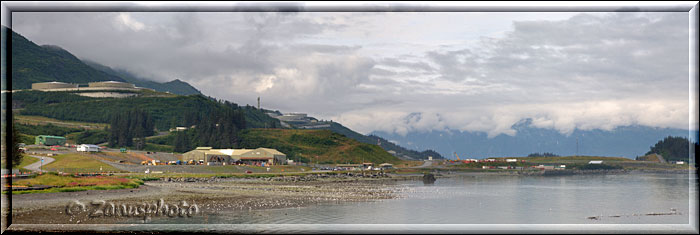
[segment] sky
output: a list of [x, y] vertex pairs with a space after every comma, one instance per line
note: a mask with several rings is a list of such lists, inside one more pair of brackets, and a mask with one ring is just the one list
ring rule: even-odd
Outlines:
[[486, 133], [491, 137], [501, 134], [516, 135], [511, 125], [529, 117], [534, 127], [555, 129], [567, 135], [577, 128], [611, 130], [617, 126], [636, 125], [689, 129], [689, 125], [697, 130], [697, 119], [691, 118], [689, 95], [697, 96], [697, 87], [689, 84], [689, 63], [689, 21], [687, 12], [411, 12], [70, 12], [15, 12], [12, 16], [12, 29], [36, 43], [57, 45], [84, 59], [127, 70], [140, 76], [163, 82], [178, 79], [188, 82], [207, 95], [241, 104], [255, 105], [260, 96], [262, 107], [283, 112], [303, 112], [319, 119], [336, 121], [361, 133], [381, 131], [403, 135], [412, 132], [455, 130]]

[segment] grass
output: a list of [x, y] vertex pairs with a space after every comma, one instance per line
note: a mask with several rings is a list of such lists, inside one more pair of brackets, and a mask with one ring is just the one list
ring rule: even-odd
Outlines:
[[49, 171], [59, 171], [69, 173], [100, 172], [100, 168], [102, 172], [122, 172], [122, 171], [112, 166], [97, 160], [89, 154], [77, 153], [71, 153], [69, 154], [63, 154], [51, 157], [55, 159], [55, 161], [43, 166], [43, 169]]
[[93, 129], [103, 129], [110, 125], [105, 123], [95, 123], [85, 122], [69, 121], [61, 120], [40, 116], [18, 115], [13, 115], [15, 119], [18, 123], [24, 124], [35, 125], [43, 125], [52, 124], [58, 126], [74, 128]]
[[38, 190], [13, 191], [13, 194], [42, 193], [63, 192], [71, 192], [91, 190], [108, 190], [113, 189], [136, 188], [143, 184], [142, 180], [135, 178], [127, 178], [111, 176], [96, 176], [84, 177], [62, 176], [55, 174], [44, 174], [32, 178], [19, 180], [13, 183], [13, 186], [28, 186], [42, 185], [55, 186], [53, 188]]
[[294, 172], [286, 173], [288, 172], [262, 173], [250, 173], [252, 174], [244, 173], [168, 173], [156, 174], [134, 173], [130, 173], [128, 177], [129, 178], [139, 179], [143, 181], [148, 181], [155, 180], [163, 178], [209, 178], [213, 177], [222, 178], [260, 178], [280, 176], [301, 176], [309, 174], [336, 174], [340, 172], [321, 173], [317, 172], [305, 171], [307, 172]]
[[246, 129], [240, 133], [241, 142], [240, 146], [246, 148], [253, 148], [262, 147], [273, 148], [286, 154], [288, 159], [309, 163], [354, 163], [371, 162], [378, 164], [387, 162], [392, 163], [398, 163], [400, 160], [376, 145], [362, 143], [339, 134], [326, 130], [277, 129]]
[[[413, 161], [405, 160], [393, 165], [396, 167], [412, 167], [419, 166], [424, 164], [424, 161]], [[378, 168], [378, 165], [377, 166]]]
[[29, 171], [28, 169], [24, 169], [25, 166], [32, 164], [36, 162], [40, 161], [40, 159], [28, 156], [29, 155], [23, 155], [22, 160], [18, 166], [15, 168], [17, 169]]
[[147, 151], [162, 152], [173, 152], [174, 150], [174, 146], [168, 145], [164, 145], [152, 143], [146, 143], [146, 144], [143, 150]]
[[616, 162], [631, 161], [635, 160], [621, 157], [614, 157], [592, 156], [563, 156], [561, 157], [525, 157], [503, 158], [493, 158], [496, 159], [518, 159], [518, 161], [523, 160], [527, 162], [536, 163], [588, 163], [588, 161], [597, 160], [602, 160], [605, 162]]

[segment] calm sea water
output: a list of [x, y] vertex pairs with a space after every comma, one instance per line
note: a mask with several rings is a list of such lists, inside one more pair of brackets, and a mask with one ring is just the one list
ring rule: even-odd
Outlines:
[[[487, 175], [440, 178], [432, 185], [425, 185], [420, 181], [408, 181], [395, 183], [401, 190], [397, 199], [389, 199], [370, 202], [323, 204], [300, 208], [277, 209], [209, 214], [201, 218], [171, 219], [155, 219], [150, 223], [169, 224], [196, 224], [200, 223], [213, 224], [688, 224], [692, 217], [689, 212], [697, 197], [697, 178], [682, 174], [622, 174], [618, 175], [584, 175], [549, 177], [534, 176], [530, 177]], [[675, 215], [645, 215], [651, 213], [668, 213], [677, 210]], [[595, 216], [599, 219], [589, 219]]]

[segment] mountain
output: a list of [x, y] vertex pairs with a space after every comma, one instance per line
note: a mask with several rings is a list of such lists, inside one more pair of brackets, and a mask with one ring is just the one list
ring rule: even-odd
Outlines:
[[[21, 35], [11, 31], [12, 49], [12, 89], [30, 89], [32, 83], [56, 81], [70, 83], [85, 83], [99, 81], [116, 81], [132, 83], [139, 87], [144, 87], [153, 89], [157, 91], [168, 92], [175, 94], [184, 95], [201, 94], [201, 92], [189, 84], [178, 79], [164, 83], [160, 83], [136, 76], [124, 70], [115, 69], [90, 61], [82, 61], [68, 51], [53, 45], [47, 45], [39, 46]], [[8, 30], [4, 26], [3, 31]], [[6, 72], [3, 66], [3, 74]]]
[[111, 75], [119, 77], [125, 80], [126, 82], [134, 84], [138, 87], [142, 87], [149, 88], [162, 92], [167, 92], [180, 95], [185, 95], [202, 94], [199, 90], [187, 83], [178, 79], [168, 82], [164, 83], [160, 83], [144, 78], [139, 77], [125, 70], [119, 69], [113, 69], [110, 67], [100, 64], [96, 62], [85, 60], [85, 64], [95, 69]]
[[[96, 70], [84, 63], [69, 52], [57, 46], [47, 45], [39, 46], [26, 38], [10, 30], [12, 43], [12, 82], [12, 89], [30, 89], [32, 83], [42, 82], [59, 81], [69, 83], [85, 83], [97, 81], [117, 81], [126, 82], [122, 78]], [[3, 74], [7, 73], [4, 66]], [[3, 31], [8, 30], [3, 26]]]
[[[503, 134], [490, 138], [484, 132], [464, 132], [455, 130], [424, 132], [411, 132], [403, 136], [397, 134], [384, 132], [373, 132], [372, 134], [386, 138], [413, 149], [422, 149], [429, 148], [434, 149], [445, 156], [452, 158], [455, 151], [461, 158], [478, 158], [526, 156], [531, 153], [542, 152], [549, 152], [563, 156], [576, 154], [594, 156], [619, 156], [630, 158], [643, 155], [650, 150], [651, 146], [668, 136], [689, 136], [688, 130], [668, 128], [658, 128], [643, 126], [621, 126], [610, 131], [600, 130], [576, 130], [568, 136], [555, 130], [532, 127], [529, 120], [524, 120], [512, 126], [518, 132], [513, 136]], [[698, 131], [694, 131], [691, 137], [692, 141], [697, 142]]]

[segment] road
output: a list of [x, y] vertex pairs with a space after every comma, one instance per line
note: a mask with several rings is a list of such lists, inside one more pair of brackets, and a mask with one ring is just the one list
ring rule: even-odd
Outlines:
[[411, 168], [424, 168], [431, 167], [432, 165], [432, 161], [425, 161], [422, 165], [414, 167]]
[[667, 163], [665, 159], [659, 154], [655, 154], [657, 157], [659, 161], [659, 162], [663, 163]]
[[[42, 165], [42, 164], [41, 160], [26, 166], [23, 168], [33, 171], [38, 171], [41, 169], [39, 169]], [[44, 159], [43, 165], [49, 164], [50, 163], [56, 160], [50, 157], [44, 157], [29, 155], [25, 155], [28, 156], [40, 159]]]

